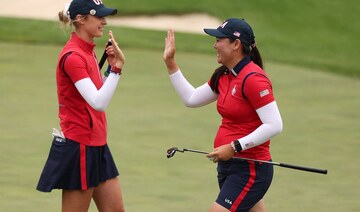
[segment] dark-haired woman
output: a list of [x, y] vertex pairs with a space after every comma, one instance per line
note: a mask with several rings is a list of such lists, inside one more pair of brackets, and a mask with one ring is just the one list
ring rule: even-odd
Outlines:
[[254, 211], [259, 212], [266, 211], [263, 198], [271, 183], [273, 175], [273, 169], [271, 165], [233, 159], [233, 157], [239, 157], [270, 161], [271, 157], [269, 149], [270, 139], [282, 131], [282, 121], [273, 93], [272, 84], [264, 71], [261, 57], [255, 42], [255, 36], [249, 24], [243, 19], [230, 18], [226, 20], [216, 29], [203, 29], [208, 34], [216, 38], [214, 46], [217, 52], [217, 62], [222, 65], [215, 70], [209, 81], [201, 86], [194, 88], [183, 76], [175, 60], [175, 38], [173, 30], [169, 30], [165, 42], [165, 48], [163, 58], [167, 67], [172, 84], [186, 106], [191, 107], [199, 107], [217, 101], [217, 109], [223, 120], [214, 139], [214, 150], [207, 156], [217, 163], [218, 181], [220, 189], [219, 195], [210, 209], [211, 212], [234, 211]]

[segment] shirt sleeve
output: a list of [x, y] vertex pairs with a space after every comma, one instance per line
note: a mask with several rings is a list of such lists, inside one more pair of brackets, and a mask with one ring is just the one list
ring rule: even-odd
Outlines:
[[281, 116], [279, 110], [275, 101], [272, 102], [256, 110], [257, 113], [262, 122], [262, 124], [254, 131], [248, 135], [242, 138], [238, 139], [241, 145], [243, 150], [244, 150], [260, 145], [273, 137], [283, 131], [283, 124]]
[[66, 74], [67, 74], [74, 84], [78, 81], [85, 78], [89, 78], [89, 76], [87, 72], [87, 67], [85, 59], [77, 53], [76, 52], [72, 52], [66, 59], [64, 62], [64, 70]]
[[193, 108], [202, 106], [210, 103], [215, 101], [217, 98], [217, 94], [214, 93], [211, 89], [208, 83], [203, 84], [203, 85], [196, 88], [193, 87], [186, 79], [183, 75], [179, 69], [178, 71], [170, 75], [170, 79], [172, 83], [173, 86], [185, 105], [188, 107], [193, 107]]
[[255, 110], [266, 105], [275, 100], [273, 93], [272, 86], [270, 80], [266, 77], [259, 74], [253, 74], [246, 79], [243, 89], [243, 93]]
[[74, 84], [82, 96], [87, 102], [89, 104], [96, 110], [99, 111], [105, 111], [105, 110], [109, 104], [111, 99], [114, 94], [120, 78], [120, 74], [110, 73], [107, 80], [106, 81], [100, 89], [98, 90], [90, 79], [91, 78], [85, 78], [78, 81]]

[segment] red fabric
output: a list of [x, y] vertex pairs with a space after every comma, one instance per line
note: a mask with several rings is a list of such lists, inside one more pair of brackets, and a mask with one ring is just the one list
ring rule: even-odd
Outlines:
[[86, 190], [88, 189], [87, 184], [87, 178], [86, 161], [86, 146], [82, 144], [80, 144], [80, 168], [81, 186], [82, 190]]
[[248, 161], [249, 164], [250, 174], [248, 181], [246, 185], [234, 202], [230, 209], [231, 212], [235, 212], [236, 210], [244, 199], [247, 194], [250, 190], [252, 186], [254, 183], [256, 177], [255, 162], [251, 161]]
[[[229, 144], [230, 142], [243, 137], [249, 134], [259, 127], [262, 123], [256, 112], [257, 109], [275, 100], [274, 99], [271, 83], [269, 79], [258, 74], [252, 74], [245, 80], [244, 92], [247, 99], [244, 98], [242, 94], [242, 84], [246, 75], [252, 72], [256, 72], [266, 76], [266, 73], [258, 66], [254, 63], [250, 61], [239, 73], [236, 77], [230, 73], [222, 75], [219, 80], [219, 94], [217, 102], [217, 110], [222, 117], [222, 121], [214, 141], [214, 146], [215, 148], [225, 144]], [[264, 160], [270, 160], [271, 158], [269, 147], [270, 140], [260, 145], [240, 152], [235, 156]]]
[[[60, 54], [56, 72], [57, 89], [59, 106], [59, 114], [61, 130], [63, 131], [65, 136], [70, 139], [89, 146], [101, 146], [106, 144], [107, 125], [105, 112], [97, 111], [90, 106], [81, 95], [76, 88], [74, 84], [78, 81], [85, 78], [90, 78], [98, 90], [103, 84], [94, 51], [95, 44], [82, 41], [74, 32], [71, 38], [67, 43]], [[60, 63], [62, 57], [68, 52], [72, 52], [66, 59], [64, 65], [64, 70], [62, 70], [62, 66]]]

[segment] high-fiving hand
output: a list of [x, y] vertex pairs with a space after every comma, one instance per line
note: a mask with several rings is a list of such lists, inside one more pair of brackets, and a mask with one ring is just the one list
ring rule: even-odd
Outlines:
[[112, 31], [109, 31], [109, 34], [112, 45], [106, 47], [106, 52], [108, 55], [108, 64], [109, 62], [110, 66], [114, 66], [117, 68], [122, 69], [123, 66], [125, 62], [125, 57], [122, 51], [119, 47], [113, 35]]
[[169, 29], [167, 33], [167, 37], [165, 39], [165, 46], [164, 51], [163, 58], [168, 70], [169, 74], [171, 74], [175, 72], [180, 69], [179, 68], [178, 65], [177, 65], [174, 57], [175, 57], [176, 48], [175, 47], [175, 35], [173, 30], [171, 29]]

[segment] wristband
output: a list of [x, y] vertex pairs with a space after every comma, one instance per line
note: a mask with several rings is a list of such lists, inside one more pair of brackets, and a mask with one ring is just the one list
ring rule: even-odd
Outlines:
[[231, 143], [232, 148], [234, 149], [235, 153], [241, 152], [242, 150], [242, 148], [240, 142], [237, 140], [233, 141]]
[[118, 68], [114, 66], [112, 66], [110, 71], [112, 72], [120, 75], [122, 70], [122, 68]]
[[233, 140], [231, 143], [231, 146], [235, 153], [237, 153], [237, 151], [235, 147]]

